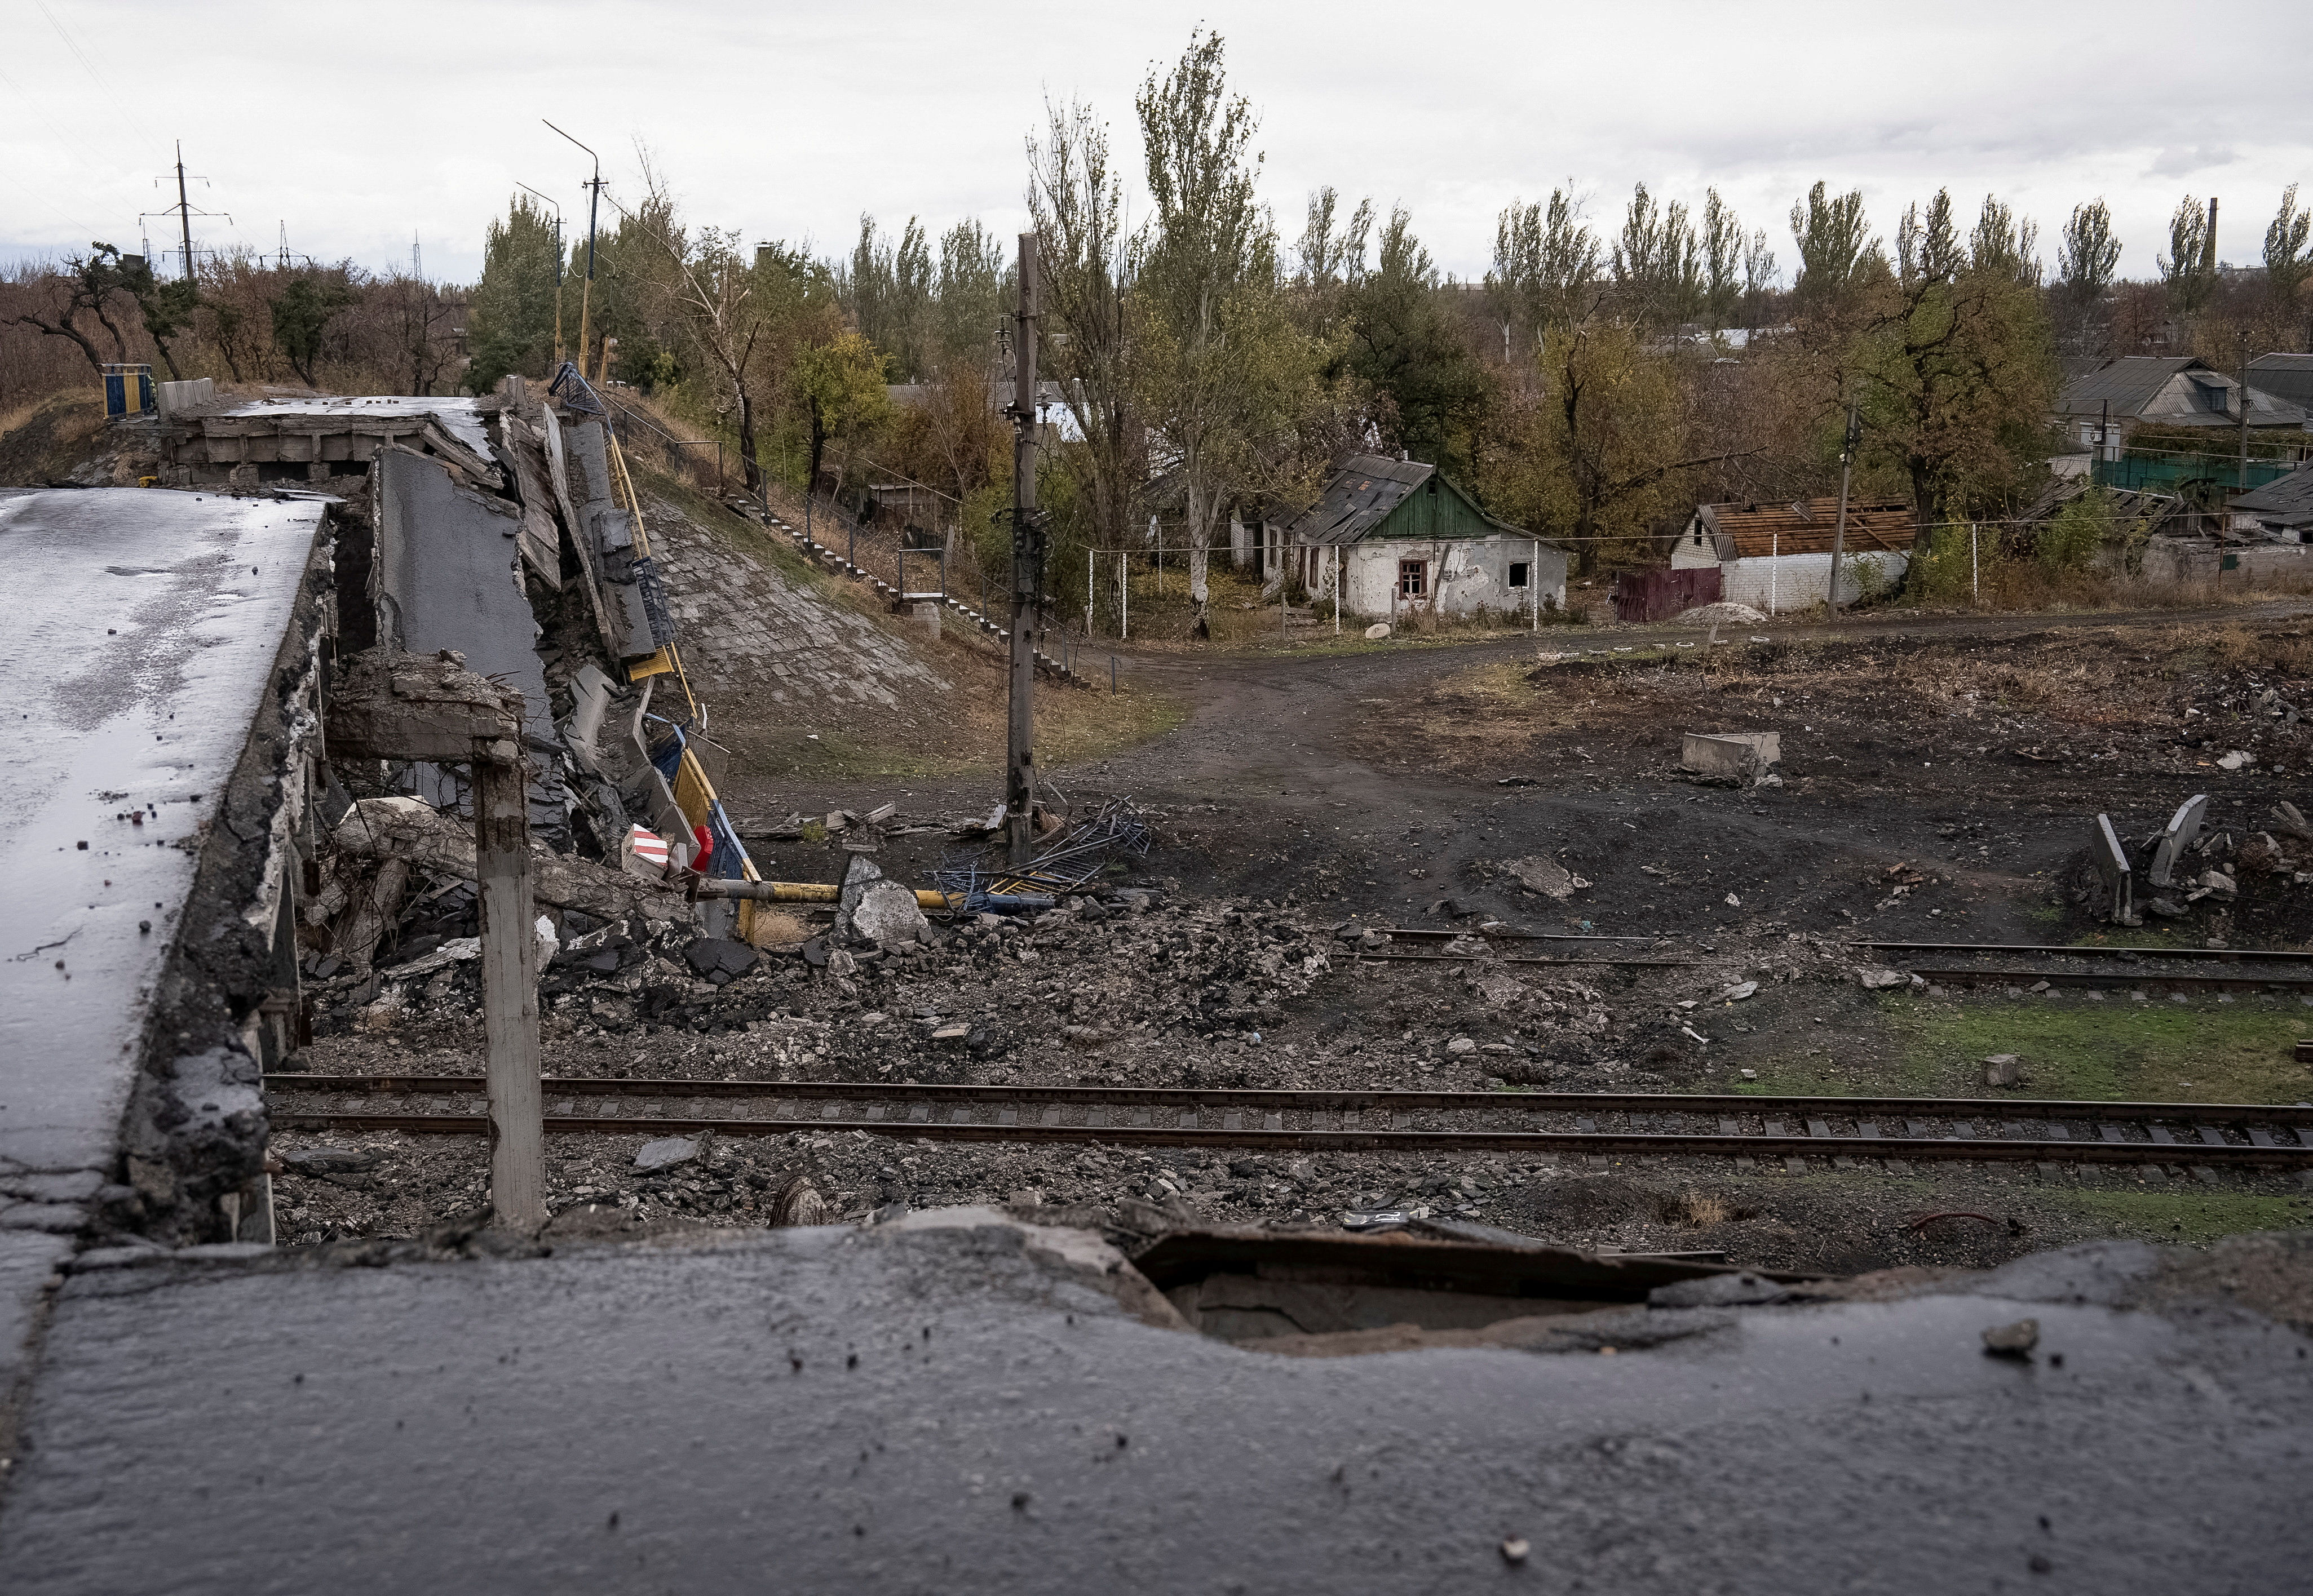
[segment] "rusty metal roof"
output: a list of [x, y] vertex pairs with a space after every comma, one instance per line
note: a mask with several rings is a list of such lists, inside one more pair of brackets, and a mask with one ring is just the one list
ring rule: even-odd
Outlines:
[[[1698, 505], [1697, 514], [1718, 540], [1720, 559], [1831, 551], [1838, 519], [1838, 500], [1834, 495], [1788, 503], [1734, 503]], [[1900, 502], [1849, 503], [1844, 547], [1850, 553], [1879, 550], [1909, 552], [1916, 528], [1912, 507]]]

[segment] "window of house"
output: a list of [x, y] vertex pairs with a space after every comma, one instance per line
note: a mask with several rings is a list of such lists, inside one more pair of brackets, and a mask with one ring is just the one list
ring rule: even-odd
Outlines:
[[1693, 532], [1693, 540], [1695, 547], [1701, 547], [1703, 540], [1702, 531], [1698, 522], [1694, 527]]
[[1399, 592], [1402, 597], [1415, 598], [1424, 596], [1426, 590], [1426, 563], [1419, 559], [1401, 559], [1398, 566], [1399, 578]]
[[1528, 585], [1528, 564], [1525, 562], [1514, 562], [1509, 566], [1508, 586], [1513, 589], [1523, 589]]

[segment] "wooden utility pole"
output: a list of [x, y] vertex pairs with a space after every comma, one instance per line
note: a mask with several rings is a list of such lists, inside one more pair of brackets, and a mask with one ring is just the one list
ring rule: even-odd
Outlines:
[[497, 1225], [533, 1233], [545, 1224], [541, 1070], [538, 994], [538, 943], [531, 880], [526, 782], [518, 738], [476, 740], [472, 762], [487, 1067], [487, 1092], [491, 1152], [491, 1206]]
[[2239, 401], [2238, 488], [2245, 494], [2248, 488], [2248, 438], [2250, 392], [2248, 381], [2250, 335], [2244, 330], [2239, 336]]
[[1036, 329], [1040, 310], [1036, 233], [1019, 234], [1019, 295], [1015, 339], [1015, 391], [1010, 411], [1015, 428], [1012, 557], [1013, 597], [1009, 653], [1009, 689], [1006, 805], [1009, 857], [1014, 864], [1026, 863], [1033, 845], [1033, 688], [1036, 637], [1042, 627], [1043, 536], [1036, 514]]
[[1838, 585], [1843, 552], [1844, 524], [1848, 505], [1852, 459], [1860, 437], [1858, 405], [1851, 399], [1849, 408], [1842, 456], [1842, 477], [1830, 569], [1827, 611], [1834, 615], [1839, 608]]

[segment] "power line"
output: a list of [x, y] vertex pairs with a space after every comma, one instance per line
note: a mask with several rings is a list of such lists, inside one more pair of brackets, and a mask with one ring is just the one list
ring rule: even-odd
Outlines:
[[127, 112], [136, 130], [148, 144], [159, 142], [156, 135], [134, 117], [134, 101], [122, 95], [105, 79], [61, 21], [44, 0], [34, 0], [39, 9], [91, 79], [108, 98], [111, 107]]

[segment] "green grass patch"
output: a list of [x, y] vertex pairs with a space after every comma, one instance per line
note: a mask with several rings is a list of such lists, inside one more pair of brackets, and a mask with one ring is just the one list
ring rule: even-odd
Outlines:
[[2303, 1197], [2225, 1191], [2185, 1189], [2098, 1190], [2043, 1188], [2042, 1198], [2051, 1206], [2074, 1212], [2113, 1233], [2150, 1241], [2196, 1243], [2251, 1232], [2297, 1228], [2313, 1217], [2313, 1203]]
[[[2157, 997], [2140, 1003], [2118, 994], [2099, 1004], [2079, 997], [1957, 1000], [1893, 995], [1860, 1003], [1840, 1016], [1837, 1038], [1798, 1052], [1743, 1058], [1758, 1077], [1729, 1089], [1755, 1095], [1897, 1095], [2103, 1101], [2295, 1102], [2313, 1096], [2313, 1073], [2293, 1061], [2296, 1039], [2313, 1033], [2313, 1016], [2293, 1000], [2244, 998], [2227, 1004], [2199, 997], [2180, 1004]], [[2002, 1052], [2018, 1054], [2025, 1078], [2015, 1089], [1984, 1085], [1982, 1059]]]
[[2102, 1003], [2061, 999], [1939, 1001], [1905, 996], [1881, 1000], [1881, 1017], [1895, 1045], [1897, 1077], [1905, 1088], [1957, 1095], [1995, 1096], [2001, 1091], [1983, 1086], [1981, 1059], [1992, 1054], [2017, 1053], [2026, 1077], [2016, 1096], [2120, 1101], [2291, 1102], [2308, 1095], [2308, 1071], [2294, 1062], [2293, 1045], [2313, 1022], [2300, 1004], [2254, 1001], [2219, 1004], [2202, 997], [2180, 1004], [2157, 998], [2140, 1003], [2118, 995]]

